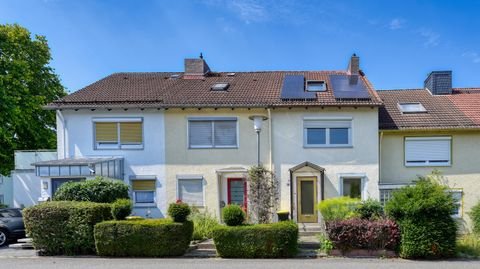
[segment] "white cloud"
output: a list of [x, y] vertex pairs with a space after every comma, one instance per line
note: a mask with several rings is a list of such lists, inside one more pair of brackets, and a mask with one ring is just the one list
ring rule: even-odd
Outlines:
[[422, 37], [425, 39], [423, 45], [428, 48], [429, 47], [434, 47], [438, 45], [439, 45], [439, 43], [440, 35], [437, 33], [429, 29], [425, 28], [421, 28], [416, 32]]
[[392, 30], [395, 30], [403, 28], [406, 22], [404, 19], [399, 18], [395, 18], [391, 20], [389, 24], [389, 28]]
[[469, 51], [464, 53], [463, 52], [462, 57], [465, 57], [471, 59], [473, 63], [478, 64], [476, 63], [480, 63], [480, 54], [476, 53], [478, 52]]
[[254, 22], [264, 21], [268, 19], [268, 14], [266, 6], [262, 5], [259, 1], [253, 0], [233, 0], [228, 2], [229, 8], [237, 13], [240, 18], [247, 24]]

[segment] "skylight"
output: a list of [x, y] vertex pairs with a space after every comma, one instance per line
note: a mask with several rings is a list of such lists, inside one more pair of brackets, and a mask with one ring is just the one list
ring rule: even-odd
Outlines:
[[398, 103], [399, 110], [403, 113], [405, 114], [412, 113], [423, 113], [427, 112], [425, 108], [421, 103], [417, 102], [411, 102], [409, 103]]
[[229, 83], [216, 83], [212, 86], [211, 90], [214, 91], [226, 91], [229, 86]]
[[324, 81], [307, 81], [306, 86], [306, 90], [310, 92], [319, 92], [326, 91], [326, 85]]

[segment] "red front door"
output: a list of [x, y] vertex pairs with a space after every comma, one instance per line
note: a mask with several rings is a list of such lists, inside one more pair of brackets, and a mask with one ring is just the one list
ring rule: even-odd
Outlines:
[[240, 206], [246, 211], [247, 207], [247, 190], [246, 183], [245, 179], [241, 178], [228, 178], [227, 190], [228, 198], [228, 204], [236, 204]]

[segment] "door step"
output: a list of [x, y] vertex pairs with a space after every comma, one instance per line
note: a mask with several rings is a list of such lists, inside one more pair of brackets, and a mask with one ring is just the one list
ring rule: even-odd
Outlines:
[[201, 242], [196, 245], [191, 247], [185, 255], [184, 253], [184, 257], [195, 258], [213, 258], [217, 257], [217, 254], [214, 243], [212, 239], [210, 239], [205, 241]]

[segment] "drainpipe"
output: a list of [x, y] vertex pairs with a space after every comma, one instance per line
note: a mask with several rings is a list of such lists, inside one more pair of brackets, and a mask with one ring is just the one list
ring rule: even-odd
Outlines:
[[272, 134], [273, 136], [272, 125], [272, 121], [271, 110], [269, 107], [267, 110], [268, 115], [269, 127], [269, 170], [272, 171], [273, 167], [273, 162], [272, 143], [273, 139]]
[[378, 164], [379, 162], [379, 178], [378, 180], [379, 184], [377, 185], [380, 185], [381, 177], [381, 161], [382, 151], [381, 151], [383, 139], [383, 132], [380, 132], [379, 145]]
[[[67, 144], [66, 137], [67, 139], [66, 130], [66, 124], [67, 124], [65, 119], [61, 111], [59, 110], [55, 111], [57, 112], [56, 114], [59, 119], [62, 123], [63, 143], [63, 157], [64, 159], [68, 157], [67, 154]], [[59, 153], [57, 151], [57, 159]]]

